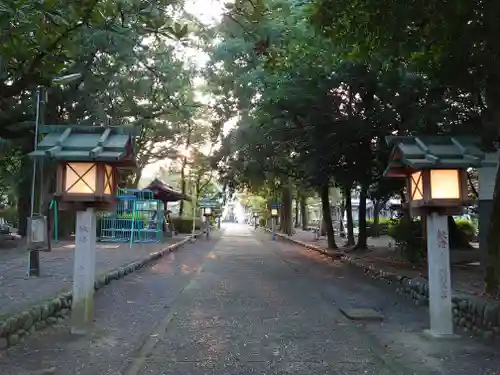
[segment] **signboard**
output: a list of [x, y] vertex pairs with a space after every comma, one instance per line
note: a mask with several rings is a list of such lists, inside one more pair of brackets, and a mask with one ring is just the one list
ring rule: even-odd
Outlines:
[[46, 222], [45, 218], [41, 216], [35, 216], [28, 218], [27, 238], [28, 250], [38, 249], [44, 247], [46, 244], [46, 240], [47, 236], [46, 235], [47, 231]]
[[199, 205], [200, 208], [215, 208], [219, 207], [219, 203], [215, 201], [211, 200], [207, 198], [203, 198], [205, 199], [200, 200]]

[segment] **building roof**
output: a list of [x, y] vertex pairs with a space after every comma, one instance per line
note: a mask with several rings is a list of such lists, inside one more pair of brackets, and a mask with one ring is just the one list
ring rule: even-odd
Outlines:
[[133, 129], [123, 127], [77, 126], [49, 125], [41, 127], [40, 132], [45, 135], [42, 140], [38, 143], [36, 151], [31, 152], [29, 156], [37, 158], [44, 158], [57, 160], [76, 161], [95, 161], [110, 162], [127, 167], [135, 167], [135, 157]]
[[479, 138], [471, 137], [453, 137], [445, 136], [423, 137], [405, 137], [391, 136], [386, 138], [387, 143], [394, 146], [389, 161], [389, 165], [383, 174], [388, 177], [403, 177], [413, 170], [433, 168], [458, 168], [479, 167], [499, 162], [484, 158], [487, 154], [482, 150]]
[[166, 202], [173, 202], [182, 200], [191, 201], [190, 197], [177, 190], [160, 179], [157, 178], [151, 182], [145, 189], [153, 191], [156, 199]]

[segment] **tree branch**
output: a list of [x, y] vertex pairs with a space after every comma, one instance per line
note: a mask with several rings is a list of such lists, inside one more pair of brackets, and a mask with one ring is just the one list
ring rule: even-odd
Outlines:
[[90, 18], [94, 9], [98, 3], [98, 0], [94, 0], [84, 14], [82, 19], [70, 27], [69, 27], [50, 44], [45, 50], [41, 52], [33, 59], [26, 72], [21, 78], [15, 81], [10, 85], [3, 83], [0, 84], [0, 103], [14, 96], [18, 95], [26, 88], [35, 83], [37, 83], [42, 79], [42, 75], [37, 70], [45, 57], [56, 50], [61, 42], [68, 37], [75, 31], [86, 24]]

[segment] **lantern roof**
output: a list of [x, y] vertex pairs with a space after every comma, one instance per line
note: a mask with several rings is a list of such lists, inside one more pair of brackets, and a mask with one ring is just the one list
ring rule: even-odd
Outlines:
[[134, 139], [134, 132], [133, 128], [121, 127], [85, 126], [48, 125], [40, 127], [40, 133], [44, 135], [43, 139], [37, 144], [37, 149], [28, 155], [35, 158], [41, 158], [65, 161], [93, 161], [110, 162], [116, 165], [126, 167], [134, 167], [136, 164], [135, 160]]
[[424, 169], [444, 169], [448, 168], [455, 169], [462, 169], [470, 167], [479, 167], [487, 165], [495, 165], [499, 161], [486, 158], [486, 154], [481, 148], [481, 143], [479, 138], [473, 137], [459, 137], [441, 136], [419, 137], [390, 136], [385, 138], [387, 143], [394, 146], [389, 159], [389, 164], [384, 172], [384, 176], [389, 177], [405, 177], [413, 171]]

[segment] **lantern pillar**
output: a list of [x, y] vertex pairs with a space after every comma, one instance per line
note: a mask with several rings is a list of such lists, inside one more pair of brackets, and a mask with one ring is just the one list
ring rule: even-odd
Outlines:
[[96, 253], [96, 216], [93, 208], [88, 208], [84, 211], [76, 211], [76, 218], [75, 248], [74, 261], [73, 292], [71, 322], [71, 334], [85, 334], [89, 332], [93, 322], [93, 314], [94, 310], [93, 305]]
[[276, 238], [276, 219], [274, 216], [271, 218], [272, 222], [271, 224], [272, 230], [272, 240], [274, 241]]
[[427, 247], [429, 295], [430, 329], [424, 333], [436, 338], [441, 338], [454, 337], [453, 330], [452, 299], [452, 294], [450, 270], [449, 236], [447, 216], [441, 215], [437, 212], [430, 212], [427, 216]]
[[210, 229], [211, 231], [210, 222], [210, 218], [212, 214], [212, 210], [211, 207], [205, 207], [207, 206], [203, 207], [203, 215], [205, 218], [206, 234], [206, 238], [209, 239], [210, 235]]

